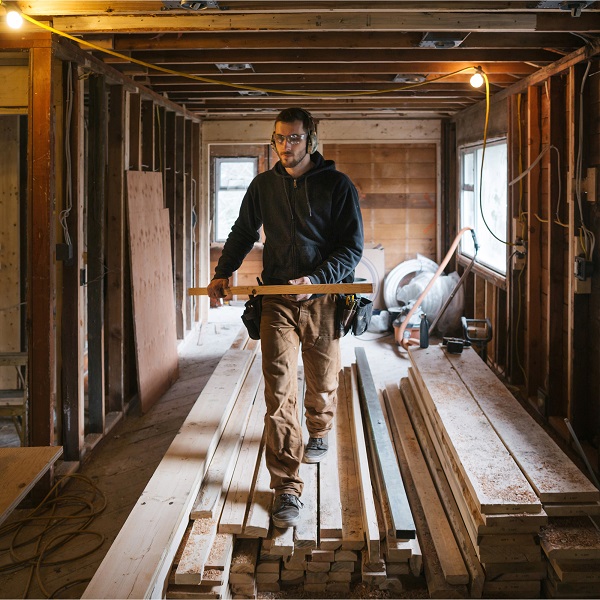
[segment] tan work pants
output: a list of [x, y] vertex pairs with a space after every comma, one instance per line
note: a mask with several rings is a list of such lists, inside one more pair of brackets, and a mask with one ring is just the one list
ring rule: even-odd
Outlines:
[[301, 344], [305, 381], [305, 395], [304, 400], [307, 429], [311, 437], [324, 437], [331, 428], [336, 406], [340, 359], [339, 340], [336, 335], [335, 316], [336, 304], [334, 295], [327, 295], [301, 302], [281, 296], [263, 296], [260, 328], [266, 408], [265, 426], [266, 436], [266, 463], [271, 475], [271, 486], [277, 494], [290, 493], [300, 496], [304, 487], [298, 473], [304, 450], [297, 398], [297, 370], [299, 348]]

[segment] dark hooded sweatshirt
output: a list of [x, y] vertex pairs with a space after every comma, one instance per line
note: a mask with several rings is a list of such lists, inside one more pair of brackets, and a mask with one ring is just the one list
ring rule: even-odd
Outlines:
[[229, 278], [259, 239], [259, 229], [263, 225], [265, 236], [262, 279], [266, 285], [286, 284], [289, 280], [308, 276], [313, 284], [327, 283], [354, 282], [354, 270], [362, 255], [363, 245], [363, 228], [357, 192], [349, 177], [335, 169], [335, 163], [316, 152], [311, 155], [313, 168], [297, 179], [292, 178], [279, 161], [270, 171], [259, 174], [250, 184], [242, 202], [239, 215], [229, 235], [215, 271], [215, 278]]

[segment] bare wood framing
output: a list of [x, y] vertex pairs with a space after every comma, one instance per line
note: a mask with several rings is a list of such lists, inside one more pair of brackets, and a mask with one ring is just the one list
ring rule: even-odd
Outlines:
[[121, 412], [124, 407], [124, 282], [125, 258], [125, 209], [124, 176], [127, 163], [126, 156], [126, 143], [128, 115], [126, 92], [122, 86], [110, 86], [109, 124], [108, 131], [107, 195], [106, 201], [107, 217], [106, 248], [107, 280], [106, 313], [106, 326], [108, 351], [107, 356], [107, 409], [112, 412]]
[[105, 168], [107, 103], [105, 78], [99, 74], [89, 77], [88, 170], [88, 230], [87, 234], [88, 250], [87, 278], [88, 328], [88, 387], [89, 409], [89, 433], [104, 433], [105, 419], [104, 325], [104, 278], [105, 198]]
[[[546, 355], [548, 379], [548, 404], [546, 408], [546, 415], [566, 415], [566, 404], [563, 385], [565, 369], [563, 362], [563, 340], [565, 272], [565, 254], [569, 250], [565, 246], [565, 238], [568, 239], [567, 231], [560, 223], [564, 222], [566, 199], [564, 184], [567, 176], [566, 164], [564, 160], [558, 160], [556, 152], [550, 152], [548, 159], [551, 167], [547, 169], [548, 185], [547, 211], [548, 217], [548, 240], [546, 261], [549, 271], [548, 301], [546, 319]], [[565, 156], [564, 119], [566, 113], [565, 88], [563, 77], [555, 76], [548, 81], [550, 96], [549, 109], [549, 143], [557, 148], [559, 157]], [[560, 191], [562, 197], [556, 197]]]
[[[529, 397], [536, 395], [541, 382], [540, 345], [541, 333], [541, 318], [540, 309], [542, 305], [541, 292], [541, 222], [535, 217], [540, 214], [540, 186], [541, 170], [539, 163], [529, 174], [527, 178], [528, 247], [527, 289], [526, 296], [527, 348], [526, 366], [527, 380], [527, 393]], [[528, 141], [527, 152], [527, 165], [531, 165], [538, 156], [541, 150], [540, 125], [540, 89], [532, 86], [528, 89], [527, 104], [527, 137]]]
[[174, 219], [172, 223], [174, 238], [174, 275], [177, 337], [181, 340], [185, 335], [187, 318], [186, 309], [186, 255], [185, 251], [187, 232], [186, 224], [189, 218], [186, 212], [185, 183], [185, 166], [184, 162], [185, 144], [185, 128], [184, 117], [180, 115], [175, 115], [175, 152], [174, 163], [175, 173]]
[[56, 277], [54, 259], [56, 239], [53, 207], [55, 168], [52, 81], [52, 50], [47, 47], [33, 47], [30, 52], [30, 64], [29, 153], [29, 174], [28, 187], [31, 193], [28, 215], [28, 274], [27, 301], [29, 328], [29, 344], [30, 362], [28, 371], [31, 414], [31, 445], [49, 446], [54, 444], [54, 411], [56, 403], [56, 363], [55, 340]]
[[71, 243], [72, 258], [63, 264], [63, 300], [61, 334], [62, 368], [62, 398], [64, 459], [68, 461], [79, 461], [84, 441], [84, 383], [83, 379], [84, 333], [83, 323], [85, 307], [80, 275], [83, 265], [83, 212], [85, 183], [84, 162], [84, 82], [81, 77], [81, 70], [75, 65], [71, 65], [71, 70], [66, 73], [66, 77], [71, 77], [72, 97], [66, 100], [72, 102], [72, 117], [68, 127], [70, 132], [71, 168], [71, 176], [70, 189], [72, 206], [67, 218], [67, 222]]

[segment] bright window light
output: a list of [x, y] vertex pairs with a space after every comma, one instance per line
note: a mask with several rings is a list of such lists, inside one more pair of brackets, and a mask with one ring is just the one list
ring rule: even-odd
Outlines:
[[[502, 275], [506, 275], [507, 257], [506, 245], [497, 239], [505, 240], [507, 235], [508, 203], [508, 171], [507, 144], [505, 138], [488, 142], [485, 151], [483, 174], [481, 172], [481, 165], [483, 154], [483, 144], [460, 149], [460, 165], [461, 169], [460, 186], [460, 228], [467, 226], [475, 228], [479, 246], [478, 261]], [[461, 243], [461, 253], [472, 258], [475, 251], [471, 236], [463, 236]]]

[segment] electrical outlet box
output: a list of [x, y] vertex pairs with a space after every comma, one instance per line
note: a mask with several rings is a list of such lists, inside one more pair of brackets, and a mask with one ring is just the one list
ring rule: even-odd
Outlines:
[[[512, 259], [512, 266], [513, 270], [518, 271], [525, 269], [526, 265], [526, 255], [523, 253], [514, 253]], [[519, 254], [523, 254], [522, 256]]]

